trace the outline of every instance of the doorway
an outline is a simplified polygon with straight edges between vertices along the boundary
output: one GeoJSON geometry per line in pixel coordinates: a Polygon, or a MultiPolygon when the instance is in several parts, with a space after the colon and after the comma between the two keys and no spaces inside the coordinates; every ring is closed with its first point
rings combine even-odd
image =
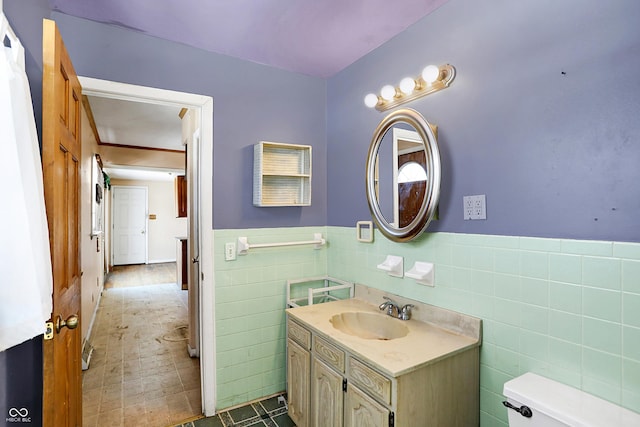
{"type": "Polygon", "coordinates": [[[186,93],[126,84],[84,77],[80,77],[84,95],[111,98],[146,103],[153,105],[166,105],[186,107],[193,110],[200,122],[198,152],[198,159],[192,159],[199,167],[196,199],[198,208],[198,217],[197,237],[199,254],[198,259],[200,272],[191,284],[198,292],[197,314],[199,327],[199,334],[200,378],[202,402],[202,412],[209,417],[215,413],[215,337],[214,314],[215,299],[213,269],[213,235],[211,230],[212,208],[212,180],[206,177],[212,177],[213,109],[213,101],[211,97],[186,93]]]}

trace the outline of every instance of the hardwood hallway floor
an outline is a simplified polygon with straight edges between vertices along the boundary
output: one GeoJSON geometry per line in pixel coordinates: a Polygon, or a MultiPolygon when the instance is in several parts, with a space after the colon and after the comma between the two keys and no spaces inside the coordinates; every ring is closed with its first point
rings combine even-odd
{"type": "Polygon", "coordinates": [[[175,264],[169,262],[169,266],[155,265],[128,266],[114,269],[107,279],[98,309],[90,340],[94,349],[90,361],[89,369],[83,373],[83,426],[88,427],[117,426],[137,426],[164,427],[200,415],[201,411],[199,359],[189,358],[186,342],[187,322],[187,291],[182,291],[175,282],[175,264]]]}
{"type": "Polygon", "coordinates": [[[155,264],[149,264],[113,266],[105,282],[105,288],[110,288],[131,287],[168,283],[176,283],[176,263],[159,263],[155,264]]]}

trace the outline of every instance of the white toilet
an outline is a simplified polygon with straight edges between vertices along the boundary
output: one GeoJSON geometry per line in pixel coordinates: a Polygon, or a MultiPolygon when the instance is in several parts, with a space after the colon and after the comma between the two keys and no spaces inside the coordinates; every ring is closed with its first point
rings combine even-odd
{"type": "Polygon", "coordinates": [[[503,393],[508,399],[502,403],[507,407],[509,427],[560,427],[564,426],[579,427],[640,427],[640,414],[634,412],[579,390],[532,373],[527,373],[504,383],[503,393]]]}

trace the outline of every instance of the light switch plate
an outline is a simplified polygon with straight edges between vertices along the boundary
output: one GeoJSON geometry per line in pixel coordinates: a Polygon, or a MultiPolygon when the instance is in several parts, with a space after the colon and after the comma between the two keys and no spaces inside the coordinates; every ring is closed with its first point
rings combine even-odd
{"type": "Polygon", "coordinates": [[[231,242],[225,244],[225,260],[228,261],[232,261],[236,259],[236,247],[235,243],[231,242]]]}

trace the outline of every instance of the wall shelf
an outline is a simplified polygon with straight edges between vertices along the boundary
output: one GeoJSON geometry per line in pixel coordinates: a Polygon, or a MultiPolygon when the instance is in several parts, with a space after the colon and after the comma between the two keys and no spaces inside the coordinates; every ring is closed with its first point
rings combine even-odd
{"type": "Polygon", "coordinates": [[[293,206],[309,206],[311,202],[311,146],[261,141],[254,146],[254,171],[253,204],[260,207],[293,206]]]}

